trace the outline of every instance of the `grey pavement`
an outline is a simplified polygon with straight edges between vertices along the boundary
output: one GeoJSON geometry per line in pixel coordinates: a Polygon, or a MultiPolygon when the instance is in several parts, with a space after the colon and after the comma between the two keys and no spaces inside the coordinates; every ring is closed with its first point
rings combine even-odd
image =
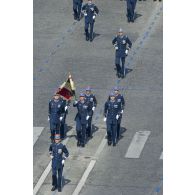
{"type": "MultiPolygon", "coordinates": [[[[34,1],[34,119],[34,127],[45,127],[35,144],[33,148],[33,167],[34,171],[33,182],[34,187],[50,161],[48,153],[49,141],[49,131],[47,117],[48,101],[56,89],[66,78],[69,71],[71,72],[77,88],[77,93],[89,84],[93,87],[98,100],[98,106],[95,112],[93,123],[95,124],[93,139],[88,142],[86,148],[82,149],[76,147],[75,131],[74,124],[75,109],[71,106],[67,120],[69,128],[72,133],[67,144],[70,153],[70,157],[66,162],[64,170],[64,185],[62,194],[72,194],[86,169],[92,159],[96,160],[95,166],[90,173],[80,193],[86,195],[96,194],[107,195],[111,194],[114,195],[162,195],[163,162],[159,159],[163,149],[163,50],[162,46],[163,42],[162,3],[150,1],[143,2],[143,1],[137,3],[136,11],[139,16],[134,24],[127,24],[125,14],[125,2],[117,0],[109,1],[100,0],[96,2],[100,10],[100,15],[96,17],[95,32],[97,35],[92,43],[84,41],[83,27],[84,23],[83,19],[79,22],[74,22],[72,14],[72,1],[68,0],[54,2],[50,0],[34,1]],[[97,159],[94,155],[103,139],[106,132],[105,125],[103,121],[103,106],[110,90],[117,83],[122,89],[126,102],[126,106],[122,123],[123,131],[122,138],[115,148],[111,147],[105,146],[97,159]],[[127,68],[132,68],[133,70],[127,74],[126,78],[122,80],[116,79],[114,68],[114,50],[111,42],[119,27],[123,28],[133,42],[133,47],[127,60],[127,68]],[[138,159],[126,159],[125,155],[130,144],[137,131],[151,131],[151,132],[138,159]]],[[[50,190],[51,186],[51,171],[44,181],[38,193],[39,195],[52,194],[50,190]]]]}

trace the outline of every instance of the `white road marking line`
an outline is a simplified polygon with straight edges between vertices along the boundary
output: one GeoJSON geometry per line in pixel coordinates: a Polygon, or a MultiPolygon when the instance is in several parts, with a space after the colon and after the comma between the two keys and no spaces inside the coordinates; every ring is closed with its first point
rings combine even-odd
{"type": "MultiPolygon", "coordinates": [[[[42,185],[45,180],[51,169],[51,161],[50,161],[47,167],[42,174],[38,181],[33,190],[33,195],[36,195],[42,185]]],[[[63,141],[61,142],[66,145],[69,139],[69,137],[63,141]]],[[[68,135],[68,136],[72,135],[73,131],[72,131],[66,135],[68,135]]]]}
{"type": "Polygon", "coordinates": [[[33,127],[33,147],[34,145],[38,139],[44,128],[45,127],[33,127]]]}
{"type": "MultiPolygon", "coordinates": [[[[72,195],[77,195],[79,194],[87,179],[91,171],[95,165],[96,161],[96,160],[92,159],[94,160],[91,160],[88,166],[80,180],[77,185],[72,195]]],[[[105,134],[94,156],[94,158],[96,158],[97,159],[100,154],[102,151],[105,145],[106,145],[107,139],[105,139],[106,134],[105,134]]]]}
{"type": "Polygon", "coordinates": [[[105,138],[107,134],[108,133],[106,133],[103,138],[95,154],[95,158],[97,158],[99,156],[107,142],[107,139],[105,138]]]}
{"type": "Polygon", "coordinates": [[[86,181],[89,174],[93,168],[96,162],[96,160],[91,160],[88,166],[79,182],[72,195],[78,195],[80,192],[86,181]]]}
{"type": "Polygon", "coordinates": [[[134,135],[133,139],[130,144],[125,156],[125,158],[139,158],[141,153],[148,138],[151,132],[152,131],[139,131],[134,135]]]}
{"type": "Polygon", "coordinates": [[[163,153],[162,151],[160,158],[158,159],[163,160],[163,153]]]}

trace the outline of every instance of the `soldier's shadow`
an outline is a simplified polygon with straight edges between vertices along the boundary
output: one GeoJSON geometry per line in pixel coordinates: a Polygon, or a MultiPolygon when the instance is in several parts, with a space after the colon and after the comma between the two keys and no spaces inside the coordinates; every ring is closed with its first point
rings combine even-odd
{"type": "Polygon", "coordinates": [[[135,20],[143,15],[136,13],[135,12],[134,20],[135,20]]]}
{"type": "Polygon", "coordinates": [[[66,185],[71,182],[71,180],[63,178],[65,177],[63,175],[62,177],[62,188],[66,185]]]}
{"type": "Polygon", "coordinates": [[[93,40],[97,37],[101,35],[99,34],[94,32],[93,35],[93,40]]]}
{"type": "Polygon", "coordinates": [[[123,139],[124,135],[123,137],[124,132],[128,131],[127,130],[125,127],[121,127],[119,140],[123,139]]]}
{"type": "Polygon", "coordinates": [[[127,68],[125,70],[125,75],[126,75],[133,71],[133,69],[127,68]]]}
{"type": "Polygon", "coordinates": [[[91,139],[93,138],[93,134],[100,129],[96,126],[92,124],[92,130],[91,128],[92,132],[91,130],[92,136],[91,138],[87,138],[86,143],[91,139]]]}
{"type": "MultiPolygon", "coordinates": [[[[66,129],[67,129],[66,134],[74,127],[70,126],[67,126],[66,129]]],[[[76,135],[67,135],[66,138],[70,138],[75,137],[76,139],[76,135]]]]}

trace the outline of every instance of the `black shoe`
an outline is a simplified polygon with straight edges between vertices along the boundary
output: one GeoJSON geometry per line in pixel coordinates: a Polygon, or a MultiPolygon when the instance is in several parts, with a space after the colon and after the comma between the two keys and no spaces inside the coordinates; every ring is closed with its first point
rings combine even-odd
{"type": "Polygon", "coordinates": [[[58,188],[58,192],[61,192],[61,188],[58,188]]]}
{"type": "Polygon", "coordinates": [[[77,16],[74,15],[74,20],[77,20],[77,16]]]}
{"type": "Polygon", "coordinates": [[[81,145],[79,141],[77,143],[77,147],[79,147],[81,145]]]}
{"type": "Polygon", "coordinates": [[[87,35],[86,37],[86,41],[89,41],[89,37],[87,35]]]}
{"type": "Polygon", "coordinates": [[[51,190],[52,191],[54,191],[58,188],[55,186],[53,186],[51,190]]]}
{"type": "Polygon", "coordinates": [[[85,147],[85,144],[83,143],[82,142],[81,147],[85,147]]]}
{"type": "Polygon", "coordinates": [[[113,143],[113,146],[116,146],[116,143],[113,143]]]}
{"type": "Polygon", "coordinates": [[[77,21],[80,21],[80,17],[77,17],[77,21]]]}
{"type": "Polygon", "coordinates": [[[108,146],[109,146],[113,143],[111,141],[108,141],[108,146]]]}
{"type": "Polygon", "coordinates": [[[90,42],[94,41],[93,40],[93,38],[90,38],[90,42]]]}
{"type": "Polygon", "coordinates": [[[128,18],[127,21],[129,24],[131,22],[130,18],[128,18]]]}
{"type": "Polygon", "coordinates": [[[120,73],[117,73],[117,77],[120,78],[121,77],[120,73]]]}

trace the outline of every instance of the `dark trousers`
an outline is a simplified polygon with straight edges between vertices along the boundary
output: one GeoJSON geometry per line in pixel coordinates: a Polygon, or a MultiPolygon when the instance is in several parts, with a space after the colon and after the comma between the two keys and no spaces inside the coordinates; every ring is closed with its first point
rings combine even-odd
{"type": "Polygon", "coordinates": [[[52,185],[59,189],[61,189],[62,181],[63,166],[60,168],[56,169],[52,168],[52,185]]]}
{"type": "Polygon", "coordinates": [[[131,3],[127,8],[127,15],[128,21],[134,21],[135,17],[135,11],[134,13],[136,3],[135,5],[135,3],[131,3]]]}
{"type": "Polygon", "coordinates": [[[122,117],[121,115],[117,122],[117,134],[116,132],[117,135],[116,136],[118,140],[120,138],[120,134],[121,134],[120,128],[122,117]]]}
{"type": "Polygon", "coordinates": [[[115,124],[111,123],[113,124],[110,123],[107,123],[107,135],[108,141],[111,141],[114,145],[116,142],[116,135],[117,127],[117,123],[115,124]]]}
{"type": "Polygon", "coordinates": [[[88,122],[86,130],[86,135],[89,137],[93,136],[92,135],[92,126],[91,128],[92,124],[92,115],[88,120],[88,122]]]}
{"type": "Polygon", "coordinates": [[[64,139],[66,135],[67,131],[67,127],[65,119],[66,119],[66,115],[62,121],[61,120],[60,127],[60,133],[61,139],[64,139]]]}
{"type": "Polygon", "coordinates": [[[123,74],[121,75],[125,75],[125,57],[116,57],[115,61],[117,72],[118,73],[123,74]],[[120,65],[121,63],[122,65],[123,66],[120,65]]]}
{"type": "Polygon", "coordinates": [[[74,19],[80,19],[81,11],[82,3],[73,3],[73,9],[74,15],[74,19]]]}
{"type": "Polygon", "coordinates": [[[80,120],[78,118],[76,121],[76,129],[78,142],[82,143],[83,144],[87,143],[86,142],[86,126],[88,125],[84,124],[81,124],[80,120]]]}
{"type": "Polygon", "coordinates": [[[93,34],[94,22],[89,22],[85,21],[85,31],[86,37],[87,37],[91,39],[93,39],[93,34]],[[90,27],[90,32],[89,30],[90,27]]]}
{"type": "Polygon", "coordinates": [[[52,141],[54,138],[55,134],[60,134],[60,123],[54,123],[51,121],[50,120],[50,125],[51,137],[50,137],[52,141]]]}

